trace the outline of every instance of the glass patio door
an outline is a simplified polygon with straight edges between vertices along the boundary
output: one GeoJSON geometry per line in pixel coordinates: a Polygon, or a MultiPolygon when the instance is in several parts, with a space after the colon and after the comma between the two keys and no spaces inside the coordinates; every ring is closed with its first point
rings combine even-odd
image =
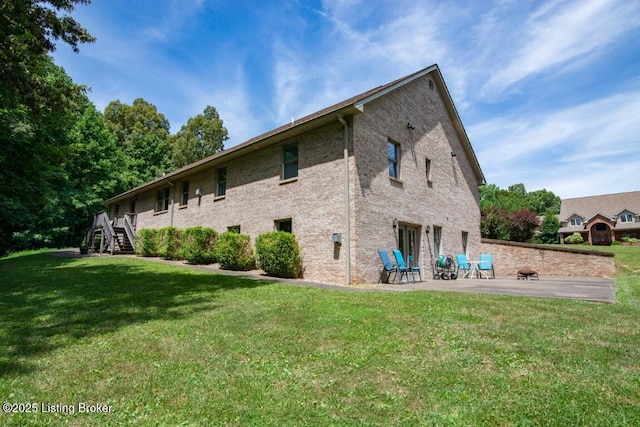
{"type": "Polygon", "coordinates": [[[405,262],[409,263],[409,256],[413,257],[414,265],[419,263],[420,236],[419,227],[401,224],[398,228],[398,248],[403,255],[405,262]]]}

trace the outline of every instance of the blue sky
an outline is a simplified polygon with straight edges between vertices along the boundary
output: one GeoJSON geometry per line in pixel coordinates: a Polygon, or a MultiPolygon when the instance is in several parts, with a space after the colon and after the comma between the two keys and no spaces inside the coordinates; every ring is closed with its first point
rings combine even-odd
{"type": "Polygon", "coordinates": [[[625,0],[462,0],[458,1],[414,0],[256,1],[234,0],[94,0],[89,6],[79,6],[73,16],[98,39],[75,55],[68,46],[60,45],[53,57],[77,83],[91,86],[90,98],[100,110],[115,99],[129,104],[138,96],[154,104],[170,121],[173,133],[209,104],[217,108],[231,136],[226,148],[332,104],[438,63],[488,182],[503,188],[522,182],[529,191],[547,189],[564,198],[640,190],[640,2],[625,0]]]}

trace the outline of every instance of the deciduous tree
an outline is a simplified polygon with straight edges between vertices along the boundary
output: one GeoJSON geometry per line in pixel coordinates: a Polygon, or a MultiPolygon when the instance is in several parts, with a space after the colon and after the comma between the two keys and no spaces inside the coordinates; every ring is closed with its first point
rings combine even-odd
{"type": "Polygon", "coordinates": [[[203,113],[189,119],[186,125],[181,128],[172,139],[171,149],[172,167],[178,168],[196,161],[220,151],[224,148],[224,143],[228,138],[228,133],[216,109],[212,106],[207,106],[203,113]]]}
{"type": "Polygon", "coordinates": [[[170,169],[169,148],[170,124],[167,118],[157,110],[156,106],[141,98],[137,98],[130,106],[117,100],[112,102],[106,107],[104,115],[108,129],[116,136],[117,143],[124,153],[127,168],[130,172],[131,185],[137,185],[159,177],[170,169]]]}

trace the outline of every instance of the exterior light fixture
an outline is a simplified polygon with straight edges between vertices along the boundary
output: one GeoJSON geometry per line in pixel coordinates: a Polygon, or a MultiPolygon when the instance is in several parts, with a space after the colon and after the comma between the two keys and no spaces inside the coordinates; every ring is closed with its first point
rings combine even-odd
{"type": "Polygon", "coordinates": [[[396,219],[394,219],[392,225],[394,230],[396,230],[398,225],[398,220],[396,219]]]}
{"type": "Polygon", "coordinates": [[[195,191],[195,195],[199,197],[203,196],[202,195],[202,192],[200,188],[197,188],[195,191]]]}
{"type": "Polygon", "coordinates": [[[451,155],[452,157],[456,157],[457,155],[455,152],[451,151],[451,155]]]}

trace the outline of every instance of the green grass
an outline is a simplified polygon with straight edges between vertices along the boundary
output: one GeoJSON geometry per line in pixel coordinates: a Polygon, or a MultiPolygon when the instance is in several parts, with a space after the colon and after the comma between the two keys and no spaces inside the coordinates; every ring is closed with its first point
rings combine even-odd
{"type": "Polygon", "coordinates": [[[102,257],[63,259],[44,253],[23,254],[0,260],[0,395],[2,402],[73,405],[76,414],[42,413],[0,414],[0,425],[254,425],[258,426],[427,425],[640,425],[640,248],[614,247],[618,266],[618,302],[614,305],[576,301],[434,292],[375,293],[338,291],[284,285],[205,273],[132,258],[102,257]],[[110,414],[78,414],[78,403],[111,405],[110,414]]]}

